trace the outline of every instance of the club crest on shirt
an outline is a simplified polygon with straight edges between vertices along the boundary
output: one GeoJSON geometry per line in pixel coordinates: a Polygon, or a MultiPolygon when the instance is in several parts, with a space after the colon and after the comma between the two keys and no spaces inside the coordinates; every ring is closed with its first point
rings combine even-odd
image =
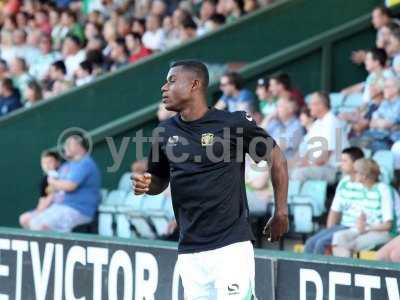
{"type": "Polygon", "coordinates": [[[179,136],[173,135],[175,136],[170,136],[168,139],[168,144],[172,146],[178,145],[177,144],[179,140],[179,136]]]}
{"type": "Polygon", "coordinates": [[[209,146],[213,144],[214,138],[214,134],[210,133],[204,133],[203,135],[202,133],[201,141],[201,145],[204,146],[209,146]]]}

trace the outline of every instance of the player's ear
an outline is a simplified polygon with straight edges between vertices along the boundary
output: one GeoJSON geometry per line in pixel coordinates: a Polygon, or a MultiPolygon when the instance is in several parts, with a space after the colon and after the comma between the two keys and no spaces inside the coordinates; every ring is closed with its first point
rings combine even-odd
{"type": "Polygon", "coordinates": [[[194,79],[192,83],[192,89],[193,91],[196,90],[200,89],[201,85],[200,81],[198,79],[194,79]]]}

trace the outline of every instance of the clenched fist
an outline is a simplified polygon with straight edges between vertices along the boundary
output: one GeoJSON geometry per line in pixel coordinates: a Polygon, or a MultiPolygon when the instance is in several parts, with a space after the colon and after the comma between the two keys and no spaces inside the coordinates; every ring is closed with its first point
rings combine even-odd
{"type": "Polygon", "coordinates": [[[131,176],[132,182],[132,188],[136,196],[137,195],[141,195],[148,192],[149,191],[152,177],[150,173],[139,174],[135,173],[131,176]]]}

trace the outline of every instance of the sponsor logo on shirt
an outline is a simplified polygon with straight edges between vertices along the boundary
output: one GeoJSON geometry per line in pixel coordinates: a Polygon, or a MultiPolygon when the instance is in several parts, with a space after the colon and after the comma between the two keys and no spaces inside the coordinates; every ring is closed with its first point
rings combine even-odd
{"type": "Polygon", "coordinates": [[[210,133],[204,133],[203,135],[202,133],[201,141],[201,145],[204,146],[209,146],[213,144],[214,138],[214,134],[210,133]]]}
{"type": "Polygon", "coordinates": [[[179,136],[175,136],[177,135],[173,136],[172,136],[168,138],[168,144],[172,146],[178,145],[177,144],[179,140],[179,136]]]}
{"type": "Polygon", "coordinates": [[[253,118],[251,117],[252,116],[246,113],[246,119],[251,122],[253,121],[253,118]]]}

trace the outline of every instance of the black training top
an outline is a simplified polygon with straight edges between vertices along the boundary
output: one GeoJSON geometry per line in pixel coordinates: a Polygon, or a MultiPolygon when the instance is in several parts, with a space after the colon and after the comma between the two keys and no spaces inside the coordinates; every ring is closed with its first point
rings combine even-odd
{"type": "Polygon", "coordinates": [[[159,133],[154,135],[154,139],[149,157],[149,167],[148,172],[162,178],[168,178],[170,181],[174,212],[180,231],[178,253],[187,253],[211,250],[241,241],[254,240],[249,223],[249,217],[244,178],[245,161],[245,154],[249,153],[253,160],[258,161],[268,158],[268,153],[275,145],[275,141],[244,112],[231,113],[214,109],[210,109],[202,118],[191,122],[185,122],[178,115],[161,123],[157,129],[159,133]]]}

